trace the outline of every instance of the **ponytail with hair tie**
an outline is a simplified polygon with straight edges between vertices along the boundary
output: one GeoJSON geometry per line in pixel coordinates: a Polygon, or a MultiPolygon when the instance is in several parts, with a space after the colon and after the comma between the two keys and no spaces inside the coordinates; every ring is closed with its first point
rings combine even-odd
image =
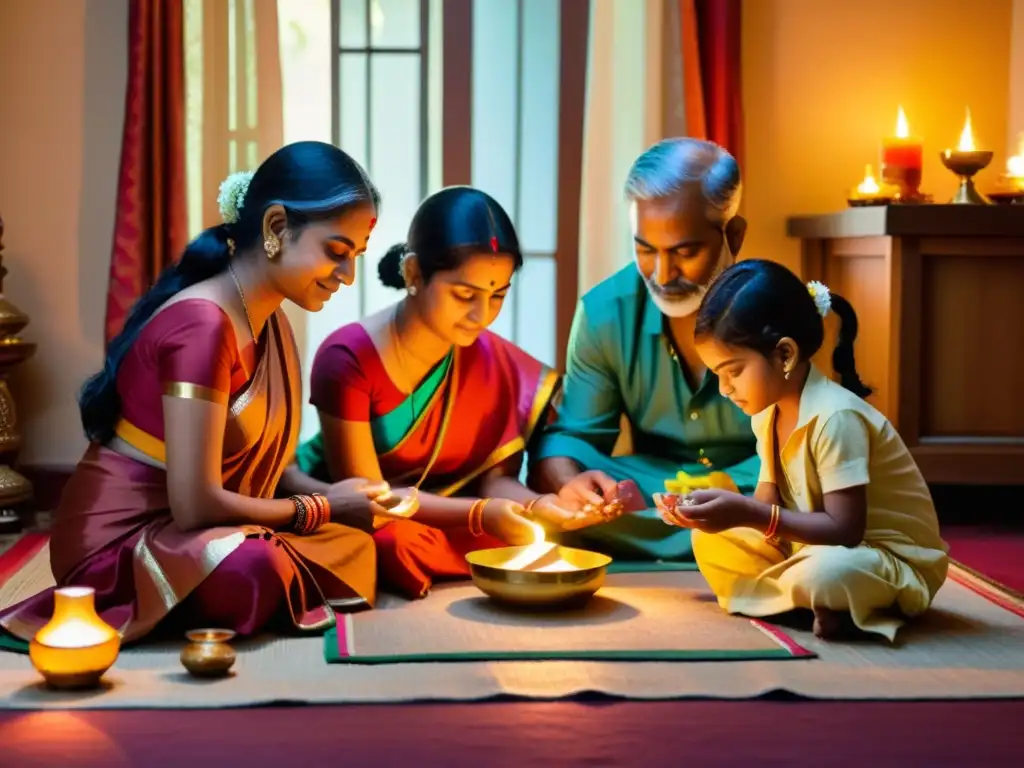
{"type": "Polygon", "coordinates": [[[838,339],[832,357],[832,368],[839,376],[841,385],[863,399],[872,394],[874,390],[863,383],[856,369],[854,353],[854,345],[858,331],[858,320],[852,305],[840,295],[834,293],[830,295],[830,307],[840,320],[838,339]]]}

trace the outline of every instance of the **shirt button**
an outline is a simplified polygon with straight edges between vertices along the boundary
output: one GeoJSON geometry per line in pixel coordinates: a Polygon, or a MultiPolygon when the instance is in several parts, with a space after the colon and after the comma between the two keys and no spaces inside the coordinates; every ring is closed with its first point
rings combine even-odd
{"type": "Polygon", "coordinates": [[[699,419],[699,413],[696,411],[691,411],[689,415],[689,416],[691,420],[695,420],[699,419]]]}

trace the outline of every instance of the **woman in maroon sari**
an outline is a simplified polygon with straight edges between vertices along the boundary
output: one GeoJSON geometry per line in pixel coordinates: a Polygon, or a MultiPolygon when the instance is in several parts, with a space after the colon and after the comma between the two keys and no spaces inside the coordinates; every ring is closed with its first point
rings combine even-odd
{"type": "MultiPolygon", "coordinates": [[[[82,421],[91,443],[65,489],[52,525],[51,565],[57,584],[94,587],[99,614],[129,642],[149,633],[173,611],[176,625],[225,627],[250,635],[286,609],[293,627],[318,630],[333,623],[333,606],[373,602],[376,560],[370,535],[340,523],[381,510],[369,499],[384,490],[358,480],[325,488],[325,498],[274,498],[276,486],[296,447],[301,398],[300,376],[295,342],[280,305],[285,298],[316,312],[340,286],[350,284],[376,218],[379,195],[359,165],[337,148],[317,142],[302,142],[279,149],[253,174],[235,174],[222,186],[220,201],[225,223],[202,232],[135,307],[121,334],[111,342],[104,369],[85,385],[81,398],[82,421]]],[[[0,613],[0,627],[27,641],[52,615],[52,589],[0,613]]]]}
{"type": "Polygon", "coordinates": [[[410,597],[423,597],[435,579],[468,577],[464,555],[471,550],[533,541],[534,529],[523,517],[528,514],[557,529],[573,516],[557,506],[555,496],[540,497],[517,481],[525,452],[558,387],[559,375],[511,343],[485,329],[495,320],[522,260],[517,235],[505,211],[489,195],[469,187],[449,187],[425,199],[412,220],[406,244],[390,249],[378,265],[383,284],[406,291],[406,297],[393,307],[336,331],[321,344],[311,371],[311,401],[320,412],[321,434],[300,448],[296,462],[304,474],[287,480],[298,488],[313,490],[347,477],[363,477],[418,489],[419,506],[414,519],[380,523],[376,535],[380,581],[410,597]]]}

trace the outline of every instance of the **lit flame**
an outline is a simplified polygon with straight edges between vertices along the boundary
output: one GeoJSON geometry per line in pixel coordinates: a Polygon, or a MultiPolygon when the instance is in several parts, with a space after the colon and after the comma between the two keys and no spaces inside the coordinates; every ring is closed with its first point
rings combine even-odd
{"type": "Polygon", "coordinates": [[[865,179],[857,186],[857,192],[862,195],[876,195],[881,191],[879,186],[873,175],[873,170],[871,165],[865,166],[865,179]]]}
{"type": "Polygon", "coordinates": [[[1007,176],[1016,180],[1024,181],[1024,133],[1021,133],[1018,138],[1018,148],[1017,155],[1009,157],[1007,161],[1007,176]]]}
{"type": "Polygon", "coordinates": [[[909,138],[910,134],[908,122],[901,104],[898,109],[898,117],[897,119],[895,136],[901,139],[905,139],[909,138]]]}
{"type": "Polygon", "coordinates": [[[514,557],[506,561],[504,566],[510,570],[536,570],[540,571],[557,570],[571,570],[572,566],[562,560],[558,556],[558,545],[545,541],[544,528],[528,519],[525,523],[534,529],[534,542],[525,546],[522,551],[514,557]]]}
{"type": "Polygon", "coordinates": [[[969,107],[966,112],[966,120],[958,144],[957,150],[961,152],[971,152],[976,151],[976,147],[973,135],[969,107]]]}

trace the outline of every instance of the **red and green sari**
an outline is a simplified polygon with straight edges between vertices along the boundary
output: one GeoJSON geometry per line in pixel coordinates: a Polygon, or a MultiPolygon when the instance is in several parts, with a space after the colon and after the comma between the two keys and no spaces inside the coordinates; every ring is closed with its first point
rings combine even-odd
{"type": "MultiPolygon", "coordinates": [[[[444,496],[479,496],[478,481],[487,471],[525,452],[559,385],[559,375],[510,342],[486,330],[470,347],[454,348],[409,395],[400,391],[388,376],[373,341],[360,324],[341,327],[322,343],[311,372],[311,403],[321,411],[341,420],[369,422],[383,478],[393,486],[418,486],[422,491],[444,496]]],[[[441,530],[410,520],[390,523],[375,533],[380,581],[410,597],[424,596],[435,579],[463,578],[469,575],[464,556],[469,550],[503,545],[495,540],[471,537],[464,529],[441,530]]],[[[304,472],[326,482],[331,480],[319,435],[299,448],[296,463],[304,472]]]]}

